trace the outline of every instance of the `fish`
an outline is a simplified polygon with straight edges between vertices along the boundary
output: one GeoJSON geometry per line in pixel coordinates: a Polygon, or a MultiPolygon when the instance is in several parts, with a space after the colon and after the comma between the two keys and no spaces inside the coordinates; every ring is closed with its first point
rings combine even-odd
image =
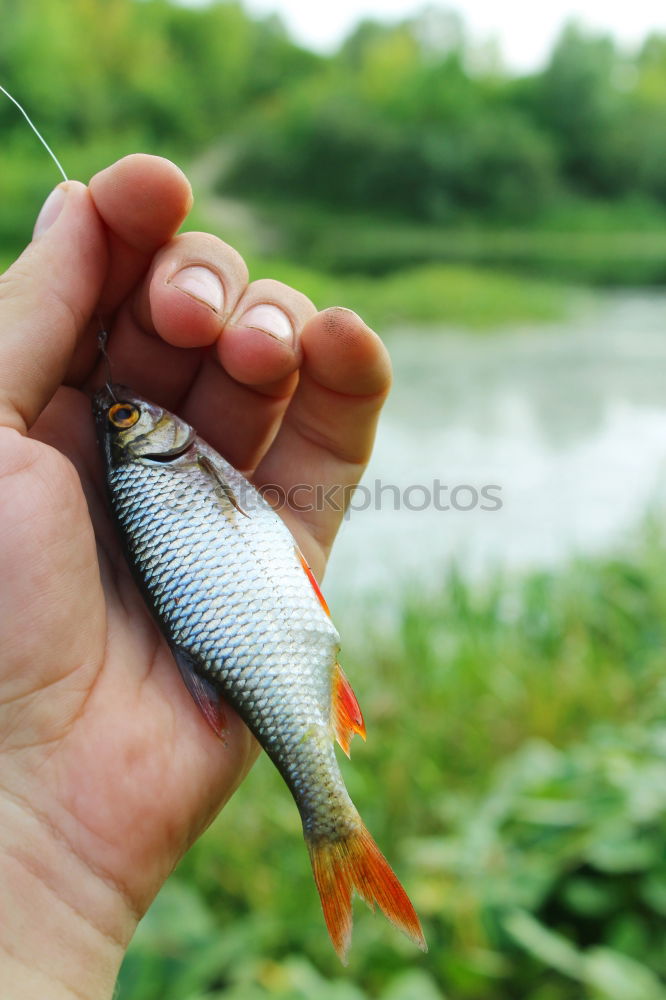
{"type": "Polygon", "coordinates": [[[316,580],[288,527],[257,489],[178,416],[119,385],[108,384],[92,398],[97,434],[103,458],[108,498],[129,565],[189,691],[211,728],[223,739],[225,702],[234,708],[282,775],[297,805],[328,932],[336,952],[345,965],[352,933],[352,897],[355,890],[373,909],[376,903],[389,920],[425,951],[426,945],[421,925],[409,897],[363,823],[347,791],[334,750],[335,740],[348,756],[353,735],[365,736],[365,724],[357,699],[339,663],[340,638],[316,580]]]}

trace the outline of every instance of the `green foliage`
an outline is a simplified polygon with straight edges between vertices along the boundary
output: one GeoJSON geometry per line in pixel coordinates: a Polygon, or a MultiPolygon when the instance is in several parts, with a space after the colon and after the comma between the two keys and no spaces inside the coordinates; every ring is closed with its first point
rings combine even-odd
{"type": "MultiPolygon", "coordinates": [[[[385,273],[435,261],[533,272],[551,278],[610,284],[658,284],[666,281],[666,172],[666,38],[654,33],[637,52],[622,52],[612,40],[571,25],[564,29],[543,71],[511,79],[493,48],[475,46],[458,15],[433,6],[397,24],[364,21],[332,56],[317,56],[293,43],[276,17],[252,18],[236,0],[187,5],[170,0],[38,0],[22,5],[0,0],[0,79],[25,103],[73,176],[87,177],[115,156],[137,149],[166,154],[185,164],[216,148],[219,162],[207,175],[204,186],[238,198],[277,221],[281,256],[323,271],[385,273]]],[[[8,260],[28,237],[34,214],[56,175],[13,105],[2,99],[0,113],[3,148],[0,187],[6,209],[0,227],[0,258],[8,260]]]]}
{"type": "Polygon", "coordinates": [[[666,583],[659,536],[649,532],[634,553],[531,576],[522,583],[501,578],[474,588],[453,570],[437,595],[406,595],[394,627],[387,629],[383,609],[367,610],[363,635],[347,636],[345,665],[365,709],[369,744],[353,748],[354,764],[344,768],[351,794],[411,892],[424,921],[430,949],[424,957],[359,903],[349,969],[341,969],[327,941],[295,809],[278,775],[263,758],[222,816],[187,856],[140,927],[122,973],[119,1000],[299,1000],[316,996],[333,1000],[515,1000],[665,1000],[666,964],[662,942],[666,903],[666,691],[662,656],[666,643],[666,583]]]}
{"type": "Polygon", "coordinates": [[[595,194],[615,194],[625,189],[627,176],[631,167],[631,151],[623,164],[621,158],[627,148],[622,140],[624,127],[629,121],[630,102],[621,84],[623,71],[628,69],[610,38],[588,36],[575,25],[569,25],[560,36],[545,71],[535,83],[532,108],[535,116],[556,137],[565,176],[574,185],[595,194]]]}
{"type": "Polygon", "coordinates": [[[264,195],[277,191],[331,206],[368,209],[433,223],[458,224],[464,219],[517,224],[538,220],[566,195],[616,199],[638,194],[663,204],[663,144],[666,86],[661,39],[653,36],[642,53],[632,56],[621,54],[611,39],[587,34],[573,24],[564,30],[543,73],[516,81],[508,80],[492,65],[472,73],[469,66],[480,61],[461,28],[441,13],[438,33],[432,9],[393,27],[366,23],[351,37],[313,88],[311,81],[284,89],[281,100],[258,112],[241,130],[236,165],[223,181],[240,192],[264,195]]]}
{"type": "Polygon", "coordinates": [[[559,286],[534,279],[521,278],[499,271],[452,265],[431,264],[402,270],[376,279],[353,277],[339,283],[338,302],[345,302],[359,313],[372,326],[380,331],[414,323],[463,328],[473,330],[495,330],[504,326],[550,322],[564,318],[573,300],[571,293],[559,286]]]}
{"type": "MultiPolygon", "coordinates": [[[[252,20],[238,2],[217,2],[191,9],[163,0],[108,0],[101,6],[85,0],[39,0],[19,6],[7,0],[0,5],[3,29],[0,41],[0,78],[29,107],[54,140],[87,142],[103,133],[137,131],[147,143],[168,141],[181,151],[193,142],[211,142],[241,111],[246,112],[258,99],[271,93],[281,82],[286,66],[293,81],[317,67],[319,59],[293,45],[276,19],[252,20]]],[[[0,104],[0,124],[4,134],[23,127],[10,105],[0,104]]]]}
{"type": "Polygon", "coordinates": [[[264,195],[280,190],[287,198],[304,193],[316,203],[353,209],[364,208],[434,222],[450,222],[471,208],[493,219],[527,219],[546,206],[556,190],[552,151],[544,138],[513,112],[485,112],[466,123],[426,126],[388,120],[374,107],[363,107],[354,95],[347,98],[333,96],[325,102],[315,101],[307,108],[299,101],[295,110],[286,109],[283,120],[260,121],[242,141],[233,171],[223,180],[226,187],[245,193],[264,195]]]}

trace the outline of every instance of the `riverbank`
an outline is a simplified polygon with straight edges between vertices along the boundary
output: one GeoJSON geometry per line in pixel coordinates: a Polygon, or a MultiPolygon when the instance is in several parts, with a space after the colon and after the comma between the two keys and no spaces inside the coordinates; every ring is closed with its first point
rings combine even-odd
{"type": "MultiPolygon", "coordinates": [[[[270,206],[216,191],[225,147],[209,149],[189,163],[183,153],[166,147],[152,150],[175,158],[192,178],[196,204],[184,228],[210,231],[236,246],[249,262],[252,277],[272,276],[302,289],[321,309],[332,304],[348,304],[383,334],[400,325],[417,324],[451,326],[472,331],[496,331],[518,324],[566,321],[588,289],[598,283],[642,286],[666,278],[666,240],[659,214],[646,212],[645,206],[611,207],[572,204],[561,219],[545,217],[542,227],[509,230],[435,227],[341,211],[336,214],[296,203],[270,206]]],[[[33,221],[46,194],[57,178],[52,164],[41,154],[32,136],[20,134],[4,151],[0,190],[5,210],[0,221],[0,270],[7,266],[30,238],[33,221]]],[[[116,157],[146,145],[131,135],[99,138],[83,148],[64,145],[59,152],[71,176],[86,178],[116,157]]]]}
{"type": "MultiPolygon", "coordinates": [[[[318,217],[307,216],[308,224],[304,222],[298,206],[294,207],[293,227],[303,227],[301,241],[291,228],[287,209],[276,218],[253,203],[217,193],[213,182],[222,154],[213,152],[198,159],[191,168],[196,203],[186,228],[206,230],[233,244],[247,258],[251,279],[270,276],[302,290],[320,309],[339,304],[353,309],[383,335],[403,324],[441,324],[481,332],[523,323],[547,323],[565,319],[580,300],[583,292],[570,284],[467,262],[426,260],[406,265],[397,258],[392,268],[375,270],[361,266],[345,271],[338,266],[346,251],[352,253],[360,238],[358,224],[351,221],[349,231],[329,214],[319,227],[318,217]],[[339,252],[330,259],[314,254],[311,262],[306,247],[316,232],[325,240],[328,233],[339,252]]],[[[364,221],[363,233],[372,235],[375,230],[381,244],[396,249],[403,245],[400,228],[387,227],[381,220],[364,221]]]]}

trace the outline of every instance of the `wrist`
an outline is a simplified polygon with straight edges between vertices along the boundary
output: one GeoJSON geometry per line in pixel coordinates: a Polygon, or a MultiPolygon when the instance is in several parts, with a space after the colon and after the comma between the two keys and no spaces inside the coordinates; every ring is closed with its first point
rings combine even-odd
{"type": "Polygon", "coordinates": [[[0,795],[0,983],[4,984],[2,995],[20,1000],[110,1000],[122,960],[137,920],[118,888],[99,872],[94,872],[75,846],[48,817],[41,814],[25,799],[1,790],[0,795]],[[11,993],[3,992],[11,983],[11,993]]]}

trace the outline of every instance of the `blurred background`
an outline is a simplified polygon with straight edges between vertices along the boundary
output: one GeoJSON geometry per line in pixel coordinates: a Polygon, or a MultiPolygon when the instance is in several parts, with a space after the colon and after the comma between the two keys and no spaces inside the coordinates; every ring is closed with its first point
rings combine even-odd
{"type": "MultiPolygon", "coordinates": [[[[662,522],[666,455],[666,16],[640,0],[614,12],[595,2],[492,5],[481,0],[419,9],[402,0],[299,6],[297,0],[186,4],[157,0],[0,0],[0,81],[27,106],[71,175],[85,179],[117,157],[137,149],[171,156],[192,178],[197,202],[187,228],[209,229],[239,247],[255,277],[272,275],[304,289],[320,307],[340,303],[356,308],[385,338],[394,357],[397,379],[370,468],[344,527],[325,584],[344,643],[344,663],[366,714],[369,738],[344,770],[351,794],[410,891],[423,918],[431,951],[424,957],[359,903],[350,966],[343,971],[327,940],[295,809],[278,776],[263,759],[225,812],[179,866],[140,927],[121,974],[119,1000],[666,1000],[666,576],[662,522]]],[[[6,265],[29,239],[34,217],[58,175],[15,108],[0,102],[0,261],[6,265]]]]}

